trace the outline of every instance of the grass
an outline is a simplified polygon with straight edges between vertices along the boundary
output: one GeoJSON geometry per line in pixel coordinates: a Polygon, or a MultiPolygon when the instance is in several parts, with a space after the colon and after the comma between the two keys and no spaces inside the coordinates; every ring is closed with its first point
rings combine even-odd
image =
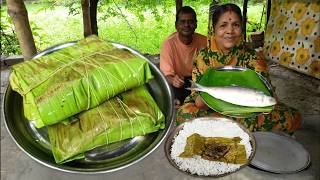
{"type": "MultiPolygon", "coordinates": [[[[121,43],[129,46],[143,53],[158,54],[163,40],[169,35],[175,31],[174,23],[175,19],[175,7],[171,7],[170,12],[166,14],[162,14],[162,18],[161,22],[157,22],[152,15],[145,12],[146,17],[145,21],[141,22],[133,15],[125,11],[126,19],[118,17],[111,17],[104,20],[99,19],[101,15],[98,12],[98,26],[99,36],[104,39],[121,43]]],[[[66,7],[58,6],[53,7],[55,8],[43,10],[42,5],[40,4],[26,4],[30,23],[33,30],[33,34],[35,38],[37,49],[40,51],[51,46],[58,44],[83,38],[83,29],[82,14],[74,15],[68,15],[68,10],[66,7]]],[[[197,14],[198,24],[197,32],[205,35],[207,34],[208,16],[208,6],[204,5],[194,5],[197,14]]],[[[248,15],[250,21],[259,22],[260,20],[262,9],[262,4],[258,5],[248,6],[248,15]]],[[[2,8],[6,8],[6,6],[2,6],[2,8]]]]}
{"type": "Polygon", "coordinates": [[[35,31],[39,34],[39,38],[35,37],[37,47],[40,51],[48,47],[58,44],[83,38],[83,26],[82,17],[80,14],[71,16],[68,15],[68,9],[61,6],[57,6],[53,9],[41,10],[41,5],[37,4],[27,4],[27,8],[29,16],[29,21],[33,30],[35,25],[38,29],[35,31]]]}
{"type": "MultiPolygon", "coordinates": [[[[130,46],[144,53],[154,54],[158,54],[161,45],[164,39],[169,35],[175,31],[175,27],[174,22],[175,20],[174,9],[172,9],[170,14],[163,15],[163,18],[161,22],[157,22],[154,18],[147,18],[144,22],[140,22],[140,21],[133,17],[129,18],[132,29],[130,29],[128,25],[124,19],[114,18],[109,18],[107,21],[98,23],[99,31],[99,36],[109,40],[119,42],[130,46]]],[[[205,21],[204,18],[208,15],[203,15],[198,17],[199,21],[198,25],[197,32],[204,34],[208,33],[207,32],[207,18],[205,21]]]]}

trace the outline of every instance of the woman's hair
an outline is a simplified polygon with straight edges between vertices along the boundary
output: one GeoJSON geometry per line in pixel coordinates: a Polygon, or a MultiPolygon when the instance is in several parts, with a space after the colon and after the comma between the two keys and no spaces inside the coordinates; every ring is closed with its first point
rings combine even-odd
{"type": "Polygon", "coordinates": [[[224,14],[226,12],[231,11],[237,14],[240,20],[241,23],[242,21],[242,13],[240,7],[236,5],[231,3],[227,3],[227,4],[218,5],[214,8],[212,16],[212,26],[215,27],[215,26],[222,14],[224,14]]]}
{"type": "Polygon", "coordinates": [[[180,8],[176,14],[176,19],[175,23],[178,23],[180,13],[181,14],[192,14],[194,18],[195,21],[197,21],[196,16],[196,11],[195,13],[194,9],[189,6],[184,6],[180,8]]]}

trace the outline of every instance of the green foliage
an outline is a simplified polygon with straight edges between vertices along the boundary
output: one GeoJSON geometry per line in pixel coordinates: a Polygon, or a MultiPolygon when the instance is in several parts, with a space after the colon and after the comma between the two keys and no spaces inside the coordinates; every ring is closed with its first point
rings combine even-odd
{"type": "Polygon", "coordinates": [[[1,32],[1,55],[10,55],[21,54],[21,51],[19,46],[19,42],[14,30],[14,27],[13,29],[11,18],[8,17],[5,12],[5,9],[1,9],[1,24],[0,28],[1,32]]]}
{"type": "Polygon", "coordinates": [[[162,18],[161,17],[161,13],[165,13],[167,13],[169,8],[171,7],[169,3],[168,2],[170,1],[152,0],[129,0],[131,1],[125,0],[100,0],[99,3],[98,7],[98,12],[102,14],[102,19],[106,19],[110,17],[114,17],[118,16],[123,18],[124,16],[125,18],[128,12],[138,18],[140,22],[142,22],[146,19],[146,15],[145,12],[150,12],[155,19],[159,22],[161,22],[162,18]],[[159,9],[161,9],[161,12],[160,11],[159,9]]]}
{"type": "MultiPolygon", "coordinates": [[[[97,20],[98,20],[99,36],[107,40],[118,42],[129,46],[143,53],[158,54],[163,41],[166,37],[175,31],[174,21],[175,21],[175,0],[100,0],[98,5],[97,20]]],[[[81,0],[42,0],[37,3],[26,3],[30,22],[37,49],[42,50],[54,45],[83,38],[83,30],[81,4],[81,0]]],[[[208,10],[211,0],[184,0],[184,4],[192,7],[197,11],[198,25],[197,32],[206,35],[208,26],[208,10]]],[[[265,19],[260,23],[263,4],[258,4],[250,5],[249,2],[248,9],[248,19],[251,24],[247,23],[247,32],[251,33],[255,29],[263,31],[265,24],[265,19]]],[[[9,24],[13,28],[9,31],[14,33],[14,29],[9,20],[1,16],[1,28],[6,27],[2,24],[9,24]]],[[[224,0],[227,2],[232,2],[241,5],[244,0],[238,0],[230,1],[224,0]]],[[[12,36],[16,39],[16,48],[20,51],[16,35],[12,36]]],[[[14,40],[10,40],[10,45],[13,44],[14,40]]],[[[16,50],[10,47],[5,49],[12,50],[16,50]]],[[[1,43],[3,48],[3,42],[1,37],[1,43]]],[[[12,54],[20,54],[17,51],[12,54]]]]}
{"type": "Polygon", "coordinates": [[[265,27],[266,19],[266,9],[264,5],[265,4],[257,4],[249,6],[247,12],[248,10],[247,17],[248,15],[247,31],[250,35],[253,32],[260,31],[258,32],[264,31],[265,27]]]}
{"type": "Polygon", "coordinates": [[[38,25],[33,20],[32,22],[31,20],[30,25],[32,32],[33,37],[38,51],[40,50],[39,47],[44,46],[46,46],[49,42],[46,37],[44,33],[43,35],[44,29],[38,25]]]}
{"type": "Polygon", "coordinates": [[[50,9],[50,10],[54,10],[56,6],[62,6],[68,8],[69,15],[76,15],[81,13],[81,0],[40,0],[36,2],[42,3],[41,4],[41,8],[39,9],[40,11],[50,9]]]}
{"type": "MultiPolygon", "coordinates": [[[[69,14],[69,9],[65,7],[61,6],[55,5],[53,9],[46,9],[42,4],[26,4],[28,12],[29,17],[29,21],[31,25],[32,31],[39,37],[34,37],[37,49],[41,51],[49,47],[66,42],[71,41],[77,40],[83,38],[82,14],[72,15],[69,14]]],[[[46,3],[44,6],[47,6],[46,3]]]]}
{"type": "MultiPolygon", "coordinates": [[[[1,28],[0,26],[1,32],[1,54],[4,55],[12,55],[21,54],[21,51],[18,40],[11,17],[6,13],[7,8],[1,8],[1,28]]],[[[39,47],[43,46],[47,46],[49,42],[47,39],[46,35],[44,33],[44,29],[36,23],[33,21],[29,21],[34,40],[38,51],[40,50],[39,47]]],[[[40,10],[39,9],[35,9],[35,12],[40,10]]]]}
{"type": "Polygon", "coordinates": [[[250,5],[261,4],[265,4],[267,0],[249,0],[248,3],[250,5]]]}

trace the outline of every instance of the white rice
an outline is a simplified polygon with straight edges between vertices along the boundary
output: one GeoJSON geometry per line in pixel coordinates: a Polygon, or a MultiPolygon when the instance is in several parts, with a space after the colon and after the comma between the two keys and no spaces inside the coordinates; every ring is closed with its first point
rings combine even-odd
{"type": "Polygon", "coordinates": [[[249,135],[234,122],[227,119],[221,118],[210,118],[210,120],[196,119],[190,122],[185,122],[183,129],[179,131],[178,135],[174,139],[171,149],[171,157],[173,160],[181,170],[189,172],[192,174],[206,176],[214,176],[221,175],[226,173],[233,172],[239,169],[241,165],[239,164],[230,164],[222,162],[215,161],[211,161],[203,159],[199,156],[195,156],[192,158],[182,158],[178,157],[184,150],[186,144],[187,138],[194,133],[197,133],[205,137],[226,137],[228,138],[239,137],[242,139],[239,143],[245,145],[246,152],[247,158],[251,155],[252,148],[249,139],[249,135]]]}

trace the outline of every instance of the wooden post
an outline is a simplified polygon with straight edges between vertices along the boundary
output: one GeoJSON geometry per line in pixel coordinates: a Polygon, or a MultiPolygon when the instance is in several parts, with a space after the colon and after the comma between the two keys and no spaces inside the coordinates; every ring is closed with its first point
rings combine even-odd
{"type": "Polygon", "coordinates": [[[243,5],[243,27],[244,41],[244,47],[246,44],[246,38],[247,40],[246,35],[246,30],[247,16],[247,6],[248,0],[244,0],[243,5]]]}
{"type": "Polygon", "coordinates": [[[176,13],[179,11],[183,4],[183,1],[182,3],[183,0],[176,0],[176,13]]]}
{"type": "Polygon", "coordinates": [[[98,35],[97,17],[97,5],[99,0],[90,0],[90,16],[91,28],[92,34],[94,34],[98,35]]]}
{"type": "Polygon", "coordinates": [[[266,16],[267,20],[266,18],[266,24],[268,22],[270,14],[271,8],[271,0],[267,0],[267,9],[266,13],[267,11],[266,16]]]}
{"type": "Polygon", "coordinates": [[[28,14],[24,3],[23,0],[7,0],[8,13],[11,18],[12,18],[15,29],[23,57],[25,60],[29,59],[34,55],[37,53],[34,40],[30,26],[28,18],[28,14]]]}
{"type": "Polygon", "coordinates": [[[90,36],[90,35],[94,34],[98,35],[97,18],[97,4],[99,0],[81,0],[81,3],[83,15],[83,23],[84,33],[84,37],[90,36]]]}
{"type": "Polygon", "coordinates": [[[83,16],[83,23],[84,37],[90,36],[92,33],[91,25],[90,10],[90,3],[89,1],[91,0],[81,0],[81,4],[83,16]]]}

